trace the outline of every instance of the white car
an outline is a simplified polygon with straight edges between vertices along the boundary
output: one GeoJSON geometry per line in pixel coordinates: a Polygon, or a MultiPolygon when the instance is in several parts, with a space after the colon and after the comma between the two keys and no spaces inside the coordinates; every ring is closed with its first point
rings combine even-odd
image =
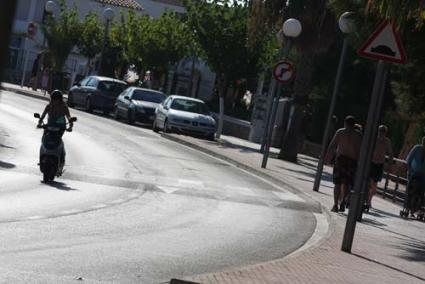
{"type": "Polygon", "coordinates": [[[171,95],[156,108],[155,117],[153,124],[153,131],[157,132],[162,129],[165,132],[170,132],[193,135],[194,136],[200,136],[214,141],[214,137],[216,128],[216,123],[213,117],[211,116],[207,106],[204,102],[198,99],[187,97],[171,95]]]}

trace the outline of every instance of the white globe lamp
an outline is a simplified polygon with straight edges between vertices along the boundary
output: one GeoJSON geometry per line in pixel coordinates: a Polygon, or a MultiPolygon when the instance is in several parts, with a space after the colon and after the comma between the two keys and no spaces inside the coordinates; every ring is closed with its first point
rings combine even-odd
{"type": "Polygon", "coordinates": [[[103,12],[103,16],[107,21],[111,21],[115,17],[115,13],[113,9],[109,8],[106,8],[103,12]]]}
{"type": "Polygon", "coordinates": [[[355,28],[355,22],[353,18],[354,13],[352,12],[344,12],[340,17],[338,22],[340,30],[344,33],[347,34],[354,32],[355,28]]]}
{"type": "Polygon", "coordinates": [[[302,30],[302,26],[300,22],[296,19],[291,18],[291,19],[286,20],[283,25],[283,32],[285,35],[285,36],[294,38],[299,36],[301,34],[302,30]]]}
{"type": "Polygon", "coordinates": [[[45,5],[45,11],[48,13],[53,13],[54,10],[56,5],[55,2],[51,1],[47,1],[45,5]]]}

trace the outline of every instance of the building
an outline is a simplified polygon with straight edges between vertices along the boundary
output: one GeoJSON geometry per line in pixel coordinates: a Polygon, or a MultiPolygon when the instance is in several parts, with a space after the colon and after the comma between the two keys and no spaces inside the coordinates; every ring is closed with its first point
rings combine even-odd
{"type": "MultiPolygon", "coordinates": [[[[32,65],[36,57],[43,49],[43,35],[39,28],[33,39],[28,39],[23,36],[26,32],[29,24],[34,23],[39,27],[42,21],[44,13],[45,5],[48,0],[17,0],[17,8],[14,25],[13,34],[10,44],[9,55],[9,59],[6,66],[8,70],[5,80],[15,83],[20,83],[24,71],[27,74],[31,71],[32,65]]],[[[68,7],[76,7],[80,17],[83,18],[91,11],[96,11],[101,17],[104,9],[109,8],[113,9],[116,15],[126,11],[133,10],[141,14],[153,17],[158,17],[163,13],[168,10],[184,13],[184,9],[180,0],[65,0],[68,7]]],[[[77,54],[71,54],[66,64],[65,71],[71,74],[81,73],[81,68],[85,68],[86,60],[77,54]]],[[[56,14],[60,5],[56,5],[56,14]]]]}

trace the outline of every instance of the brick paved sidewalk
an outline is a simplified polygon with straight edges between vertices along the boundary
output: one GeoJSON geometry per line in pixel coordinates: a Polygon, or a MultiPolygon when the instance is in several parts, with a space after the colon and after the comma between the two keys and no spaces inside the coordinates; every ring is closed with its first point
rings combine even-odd
{"type": "MultiPolygon", "coordinates": [[[[306,250],[284,258],[264,263],[227,271],[187,277],[185,280],[201,283],[425,283],[425,224],[412,220],[406,221],[399,218],[398,214],[400,207],[388,201],[375,197],[370,213],[364,215],[363,223],[358,223],[351,255],[340,250],[346,219],[346,213],[330,214],[330,228],[326,237],[318,244],[306,250]]],[[[269,160],[267,169],[260,169],[262,156],[258,151],[259,145],[235,138],[223,136],[219,142],[212,142],[184,136],[166,134],[165,137],[221,158],[263,176],[267,176],[287,189],[299,191],[300,196],[304,194],[319,202],[326,208],[330,209],[333,202],[332,196],[333,192],[330,169],[325,168],[323,181],[319,192],[312,192],[316,164],[316,160],[310,157],[300,155],[299,163],[295,164],[276,159],[277,149],[271,149],[272,156],[269,160]]]]}

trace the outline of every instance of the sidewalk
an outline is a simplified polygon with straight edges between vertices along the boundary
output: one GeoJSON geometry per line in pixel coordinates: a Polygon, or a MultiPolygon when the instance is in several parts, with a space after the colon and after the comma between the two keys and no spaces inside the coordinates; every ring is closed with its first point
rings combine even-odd
{"type": "MultiPolygon", "coordinates": [[[[217,142],[207,141],[180,135],[163,134],[164,137],[202,151],[225,160],[258,175],[266,177],[284,188],[321,204],[325,215],[329,217],[329,230],[323,239],[309,248],[278,260],[227,271],[188,277],[184,280],[202,283],[337,283],[425,283],[425,224],[417,221],[400,219],[398,215],[400,207],[387,200],[375,197],[370,214],[364,214],[364,221],[357,225],[352,254],[345,253],[340,250],[346,219],[346,213],[330,214],[327,210],[331,208],[333,201],[333,186],[331,180],[331,170],[325,167],[320,192],[312,192],[317,160],[300,154],[298,165],[277,159],[278,149],[272,149],[266,170],[261,168],[262,155],[259,151],[259,145],[235,138],[224,136],[217,142]]],[[[47,100],[49,96],[44,96],[42,92],[36,92],[13,84],[2,83],[3,89],[25,95],[47,100]]]]}
{"type": "MultiPolygon", "coordinates": [[[[348,211],[344,213],[333,213],[329,215],[330,226],[326,237],[317,244],[308,249],[277,260],[233,270],[189,277],[184,280],[202,283],[336,283],[425,283],[425,224],[414,220],[403,220],[398,217],[400,206],[375,196],[370,214],[364,214],[363,222],[357,224],[352,253],[348,254],[340,250],[348,211]]],[[[320,192],[312,192],[317,160],[311,157],[300,155],[298,165],[277,159],[278,149],[271,149],[271,155],[268,161],[267,169],[261,169],[262,155],[259,151],[259,145],[232,137],[222,136],[219,142],[211,142],[181,135],[163,134],[165,138],[178,142],[220,158],[259,175],[265,176],[284,187],[301,195],[305,195],[322,204],[328,215],[333,202],[333,187],[330,168],[325,168],[320,192]]]]}
{"type": "MultiPolygon", "coordinates": [[[[2,82],[1,83],[0,89],[2,89],[6,91],[17,93],[22,95],[36,98],[41,99],[48,101],[50,100],[50,97],[48,93],[43,91],[39,89],[37,91],[33,90],[32,89],[25,86],[22,88],[18,85],[2,82]]],[[[64,94],[64,98],[66,99],[68,95],[64,94]]]]}

